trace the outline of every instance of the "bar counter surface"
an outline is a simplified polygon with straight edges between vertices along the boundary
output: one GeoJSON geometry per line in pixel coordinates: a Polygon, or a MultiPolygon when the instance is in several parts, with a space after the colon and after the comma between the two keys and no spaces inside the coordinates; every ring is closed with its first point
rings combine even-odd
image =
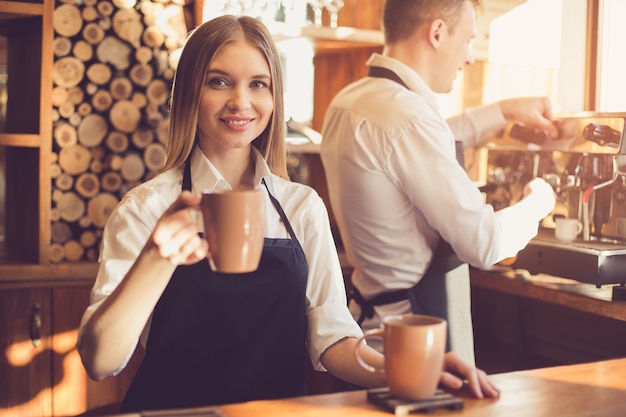
{"type": "Polygon", "coordinates": [[[501,267],[495,266],[490,271],[471,268],[471,281],[472,285],[526,298],[533,299],[578,310],[584,312],[621,321],[626,321],[626,301],[612,300],[613,285],[605,285],[600,287],[584,282],[543,274],[533,275],[524,270],[515,270],[508,267],[501,267]]]}
{"type": "MultiPolygon", "coordinates": [[[[463,416],[488,417],[492,416],[537,417],[594,416],[611,417],[626,416],[626,358],[604,361],[497,374],[490,376],[502,391],[499,399],[474,399],[464,392],[452,393],[464,401],[464,408],[460,410],[448,410],[442,409],[426,415],[441,416],[463,416]]],[[[353,391],[277,400],[247,402],[216,407],[149,412],[123,415],[127,417],[186,416],[224,417],[347,417],[388,416],[394,414],[368,402],[364,390],[353,391]]]]}

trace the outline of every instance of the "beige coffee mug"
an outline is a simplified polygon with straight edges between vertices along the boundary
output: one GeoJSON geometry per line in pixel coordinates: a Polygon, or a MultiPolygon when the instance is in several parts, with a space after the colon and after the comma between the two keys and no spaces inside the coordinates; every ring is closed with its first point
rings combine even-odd
{"type": "Polygon", "coordinates": [[[243,273],[255,271],[258,267],[262,253],[265,235],[265,193],[261,190],[218,190],[211,192],[204,192],[202,196],[201,210],[203,217],[205,236],[209,244],[209,253],[208,257],[211,268],[216,272],[227,273],[243,273]]]}
{"type": "Polygon", "coordinates": [[[578,235],[582,232],[583,226],[581,222],[577,219],[573,218],[557,218],[555,222],[555,236],[557,240],[568,243],[574,241],[578,235]]]}
{"type": "Polygon", "coordinates": [[[422,400],[432,398],[435,394],[442,371],[446,345],[447,329],[447,323],[444,319],[432,316],[412,314],[389,316],[383,319],[383,327],[365,332],[363,337],[359,339],[355,349],[356,360],[367,371],[378,374],[387,380],[391,394],[397,397],[413,400],[422,400]],[[383,338],[385,362],[384,368],[377,368],[365,362],[361,356],[360,351],[361,344],[367,339],[372,337],[383,338]]]}

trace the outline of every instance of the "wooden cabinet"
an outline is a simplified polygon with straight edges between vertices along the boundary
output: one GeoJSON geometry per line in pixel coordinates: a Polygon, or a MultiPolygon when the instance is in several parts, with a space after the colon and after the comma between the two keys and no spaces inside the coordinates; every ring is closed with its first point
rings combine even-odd
{"type": "Polygon", "coordinates": [[[383,45],[372,43],[318,39],[314,43],[314,95],[312,128],[321,132],[325,113],[332,98],[345,86],[354,81],[367,75],[368,68],[366,62],[373,52],[382,52],[383,45]]]}
{"type": "MultiPolygon", "coordinates": [[[[89,293],[97,272],[96,257],[104,221],[97,224],[92,218],[105,219],[112,204],[98,204],[94,217],[90,215],[90,199],[79,201],[86,210],[66,212],[67,204],[59,204],[78,187],[78,174],[63,171],[60,147],[82,140],[76,134],[63,137],[62,132],[77,132],[79,125],[102,104],[97,98],[134,92],[123,89],[106,94],[112,88],[88,77],[116,61],[99,47],[98,36],[127,22],[123,17],[130,15],[133,25],[132,35],[138,35],[136,23],[140,22],[139,12],[128,2],[23,0],[0,2],[0,416],[17,415],[31,416],[72,415],[120,401],[129,383],[133,365],[119,376],[100,382],[89,381],[74,347],[78,325],[89,300],[89,293]],[[67,253],[68,243],[90,247],[89,256],[78,259],[57,255],[56,247],[67,253]],[[36,316],[40,317],[41,345],[33,346],[31,338],[36,316]],[[81,85],[67,86],[67,78],[83,81],[81,85]],[[71,129],[56,131],[59,123],[66,123],[71,129]],[[63,64],[78,61],[82,62],[81,66],[63,64]],[[72,61],[60,61],[71,55],[72,61]]],[[[68,152],[69,166],[87,162],[92,188],[104,177],[103,165],[118,166],[123,157],[104,142],[92,147],[82,146],[82,153],[68,152]]],[[[139,45],[133,51],[120,39],[115,45],[127,51],[133,64],[147,60],[151,66],[138,68],[137,73],[155,75],[154,80],[168,79],[173,73],[165,47],[139,45]]],[[[140,115],[166,113],[159,105],[149,101],[168,95],[166,88],[136,97],[136,102],[143,103],[146,110],[140,115]]],[[[164,25],[171,24],[185,37],[185,19],[174,19],[170,14],[164,25]]],[[[158,137],[138,134],[133,137],[135,147],[151,148],[144,139],[158,137]]],[[[169,2],[177,13],[176,17],[183,15],[181,3],[169,2]]],[[[178,45],[177,38],[171,33],[166,41],[178,45]]],[[[115,188],[121,196],[130,184],[115,188]]],[[[151,27],[152,42],[161,39],[151,27]]],[[[110,74],[120,78],[120,70],[114,67],[110,74]]],[[[100,112],[108,116],[108,107],[100,112]]]]}
{"type": "Polygon", "coordinates": [[[49,290],[39,289],[15,290],[0,291],[0,350],[3,354],[0,358],[0,415],[48,416],[52,414],[52,397],[50,387],[52,383],[52,352],[50,344],[50,336],[52,332],[51,315],[51,299],[49,290]],[[39,332],[41,342],[40,346],[35,346],[32,338],[36,336],[33,332],[39,332]],[[39,326],[35,323],[39,319],[39,326]]]}
{"type": "Polygon", "coordinates": [[[52,128],[50,99],[52,88],[52,17],[54,0],[42,0],[38,2],[0,1],[0,37],[4,46],[0,60],[4,79],[0,120],[0,181],[5,182],[0,185],[5,191],[1,212],[3,220],[0,230],[0,260],[4,262],[19,262],[32,263],[47,262],[47,251],[50,234],[50,186],[49,161],[52,128]]]}
{"type": "Polygon", "coordinates": [[[167,102],[176,64],[175,52],[188,33],[188,6],[175,0],[131,2],[23,0],[19,1],[0,1],[0,274],[6,264],[45,265],[66,262],[95,262],[98,256],[101,233],[108,216],[127,190],[155,175],[164,163],[167,138],[167,102]]]}
{"type": "Polygon", "coordinates": [[[611,300],[611,285],[598,288],[589,284],[542,274],[528,275],[511,270],[485,271],[471,268],[472,296],[472,312],[476,349],[477,365],[490,373],[514,371],[524,369],[595,361],[623,357],[626,350],[626,338],[620,337],[626,330],[626,303],[611,300]]]}
{"type": "Polygon", "coordinates": [[[100,382],[90,381],[83,368],[79,356],[74,346],[81,317],[89,301],[91,282],[79,283],[73,282],[59,283],[54,287],[38,285],[34,289],[24,283],[12,289],[0,289],[0,376],[0,416],[64,416],[77,415],[87,411],[97,409],[115,412],[127,389],[141,358],[141,351],[136,354],[127,368],[117,376],[108,378],[100,382]]]}
{"type": "MultiPolygon", "coordinates": [[[[373,52],[381,53],[383,48],[381,44],[359,42],[316,39],[314,43],[314,82],[313,115],[311,123],[311,127],[317,131],[322,130],[325,113],[333,97],[344,87],[354,81],[367,75],[368,68],[366,62],[373,52]]],[[[338,247],[342,246],[340,237],[330,203],[325,175],[319,154],[313,153],[304,156],[307,166],[307,177],[305,183],[315,189],[323,200],[328,210],[331,225],[338,247]]]]}
{"type": "MultiPolygon", "coordinates": [[[[353,0],[351,1],[344,1],[344,5],[338,15],[338,26],[343,27],[350,27],[362,29],[367,29],[380,30],[382,23],[382,13],[385,0],[353,0]]],[[[325,10],[322,14],[322,24],[326,27],[330,25],[330,15],[325,10]]],[[[309,9],[309,20],[313,21],[312,11],[309,9]]]]}

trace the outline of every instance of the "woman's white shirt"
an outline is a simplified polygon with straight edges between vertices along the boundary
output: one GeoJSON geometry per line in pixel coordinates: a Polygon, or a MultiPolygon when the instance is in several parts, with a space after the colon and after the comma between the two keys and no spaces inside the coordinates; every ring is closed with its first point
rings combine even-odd
{"type": "MultiPolygon", "coordinates": [[[[312,188],[302,184],[285,180],[273,174],[258,151],[253,150],[256,158],[255,173],[255,188],[264,187],[261,182],[264,178],[271,193],[280,203],[304,251],[308,267],[308,280],[306,290],[307,337],[306,343],[313,366],[318,370],[325,370],[319,361],[321,354],[329,347],[346,337],[360,337],[363,333],[348,310],[342,272],[330,227],[327,210],[321,198],[312,188]]],[[[109,217],[103,233],[99,270],[91,295],[91,302],[82,319],[77,345],[79,345],[83,326],[100,304],[118,285],[136,260],[163,213],[176,199],[182,190],[183,167],[177,167],[164,172],[129,191],[109,217]]],[[[231,188],[213,164],[196,148],[191,159],[192,193],[199,196],[203,190],[227,189],[231,188]]],[[[276,210],[268,209],[266,213],[267,238],[290,238],[276,210]]],[[[140,339],[145,347],[150,326],[149,320],[140,339]]],[[[124,367],[134,352],[130,351],[126,361],[112,374],[118,374],[124,367]]],[[[203,230],[201,215],[196,215],[199,230],[203,230]]],[[[267,208],[273,207],[266,193],[267,208]]]]}

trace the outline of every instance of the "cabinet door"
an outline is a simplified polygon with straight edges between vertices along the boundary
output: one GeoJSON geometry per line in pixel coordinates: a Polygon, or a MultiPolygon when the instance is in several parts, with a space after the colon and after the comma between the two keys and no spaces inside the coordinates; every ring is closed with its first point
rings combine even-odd
{"type": "Polygon", "coordinates": [[[88,304],[90,295],[90,287],[82,288],[56,288],[52,290],[52,316],[54,337],[52,341],[52,347],[55,353],[52,361],[53,377],[55,383],[53,393],[54,415],[59,416],[77,415],[87,410],[87,389],[88,379],[75,346],[78,328],[83,314],[88,304]]]}
{"type": "Polygon", "coordinates": [[[73,288],[56,288],[52,290],[52,316],[54,336],[52,342],[52,348],[54,352],[52,363],[54,386],[53,392],[54,416],[78,415],[87,411],[96,409],[107,414],[116,413],[142,357],[140,348],[123,371],[114,377],[110,377],[98,382],[91,380],[87,375],[75,346],[79,326],[84,312],[89,304],[91,287],[73,288]]]}
{"type": "Polygon", "coordinates": [[[314,67],[314,112],[311,124],[313,129],[321,131],[325,114],[329,104],[335,95],[346,85],[367,75],[368,69],[366,62],[373,52],[381,53],[383,49],[382,45],[356,42],[317,40],[315,44],[314,67]]]}
{"type": "Polygon", "coordinates": [[[51,342],[51,310],[49,289],[0,290],[0,416],[52,416],[52,403],[50,386],[52,386],[51,363],[54,353],[51,342]]]}

